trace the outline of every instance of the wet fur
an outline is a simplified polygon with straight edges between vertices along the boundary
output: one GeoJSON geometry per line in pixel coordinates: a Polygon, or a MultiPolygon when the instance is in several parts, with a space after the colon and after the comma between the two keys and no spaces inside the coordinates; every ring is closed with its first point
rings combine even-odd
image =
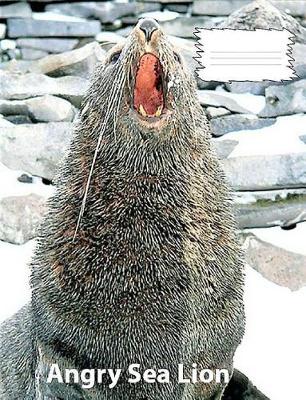
{"type": "Polygon", "coordinates": [[[144,128],[130,110],[130,88],[136,64],[142,50],[135,33],[131,33],[116,64],[106,62],[98,67],[82,107],[69,152],[58,176],[56,193],[49,203],[49,210],[43,224],[32,264],[32,304],[21,317],[26,319],[24,330],[18,329],[21,341],[33,340],[34,346],[27,347],[29,364],[21,373],[8,367],[13,361],[4,354],[13,346],[15,350],[14,363],[18,364],[21,353],[13,340],[5,334],[1,335],[0,386],[1,400],[15,400],[23,390],[23,399],[78,399],[117,400],[136,399],[175,400],[218,399],[224,389],[219,385],[178,385],[174,378],[170,384],[155,385],[121,383],[111,391],[105,384],[89,390],[57,384],[46,385],[46,376],[51,363],[58,363],[61,368],[126,368],[132,363],[140,363],[143,368],[168,368],[174,377],[179,362],[189,366],[195,361],[200,368],[232,368],[233,354],[242,337],[244,328],[243,293],[243,264],[232,215],[231,203],[223,172],[211,147],[209,124],[196,97],[195,84],[185,68],[175,60],[172,46],[161,33],[156,48],[166,76],[175,83],[170,89],[169,105],[173,110],[168,123],[157,129],[144,128]]]}

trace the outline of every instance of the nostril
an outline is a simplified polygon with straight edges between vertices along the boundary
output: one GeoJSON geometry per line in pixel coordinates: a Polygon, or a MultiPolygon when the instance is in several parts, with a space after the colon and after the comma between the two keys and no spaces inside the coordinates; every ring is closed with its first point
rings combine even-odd
{"type": "Polygon", "coordinates": [[[141,21],[139,25],[139,29],[142,30],[145,35],[145,38],[148,43],[151,39],[152,35],[154,31],[158,30],[159,26],[157,22],[155,20],[151,19],[145,19],[141,21]]]}

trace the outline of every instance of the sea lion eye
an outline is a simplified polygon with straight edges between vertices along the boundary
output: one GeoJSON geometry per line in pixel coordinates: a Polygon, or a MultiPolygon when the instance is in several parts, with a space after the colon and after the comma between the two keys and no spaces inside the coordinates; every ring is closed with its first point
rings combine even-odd
{"type": "Polygon", "coordinates": [[[181,64],[181,58],[178,54],[174,52],[174,57],[177,62],[181,64]]]}
{"type": "Polygon", "coordinates": [[[118,60],[121,54],[121,51],[119,51],[111,55],[110,59],[110,63],[116,63],[118,60]]]}

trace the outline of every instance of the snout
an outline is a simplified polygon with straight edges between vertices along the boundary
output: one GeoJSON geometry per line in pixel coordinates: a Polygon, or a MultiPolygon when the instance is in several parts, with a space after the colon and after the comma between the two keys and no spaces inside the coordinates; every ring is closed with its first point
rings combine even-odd
{"type": "Polygon", "coordinates": [[[137,35],[139,39],[143,44],[150,45],[154,45],[154,41],[155,42],[162,31],[160,26],[156,20],[152,18],[141,18],[138,22],[134,30],[137,35]]]}

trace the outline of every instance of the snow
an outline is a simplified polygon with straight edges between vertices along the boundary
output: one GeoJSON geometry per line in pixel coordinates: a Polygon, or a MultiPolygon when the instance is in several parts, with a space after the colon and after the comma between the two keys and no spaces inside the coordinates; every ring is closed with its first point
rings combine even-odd
{"type": "Polygon", "coordinates": [[[305,344],[306,334],[306,321],[305,317],[306,301],[306,288],[294,292],[268,281],[248,266],[246,273],[245,303],[247,320],[246,331],[242,344],[238,347],[235,357],[235,367],[245,373],[262,392],[272,400],[301,399],[304,392],[306,348],[305,344]]]}
{"type": "Polygon", "coordinates": [[[275,124],[264,128],[253,130],[243,130],[235,132],[231,132],[223,136],[219,140],[235,140],[239,142],[232,152],[229,157],[261,155],[267,155],[282,154],[306,152],[306,144],[298,137],[306,134],[306,114],[294,114],[296,115],[288,116],[278,117],[275,124]]]}
{"type": "Polygon", "coordinates": [[[35,243],[35,241],[31,241],[23,245],[14,245],[0,241],[0,251],[1,265],[0,269],[1,273],[0,286],[0,323],[4,320],[12,315],[20,309],[25,304],[30,300],[29,275],[29,269],[27,264],[30,260],[35,243]]]}
{"type": "Polygon", "coordinates": [[[306,222],[298,224],[295,229],[287,230],[279,228],[281,227],[276,227],[260,229],[250,229],[245,231],[254,233],[258,237],[262,240],[269,242],[276,246],[281,247],[287,250],[305,255],[306,255],[306,222]]]}
{"type": "Polygon", "coordinates": [[[22,175],[23,171],[15,171],[11,170],[4,165],[0,161],[0,179],[1,185],[0,198],[11,196],[23,196],[28,195],[32,193],[47,197],[48,197],[52,194],[54,190],[52,186],[47,185],[43,184],[41,178],[35,177],[33,179],[33,183],[22,183],[17,180],[18,177],[22,175]]]}

